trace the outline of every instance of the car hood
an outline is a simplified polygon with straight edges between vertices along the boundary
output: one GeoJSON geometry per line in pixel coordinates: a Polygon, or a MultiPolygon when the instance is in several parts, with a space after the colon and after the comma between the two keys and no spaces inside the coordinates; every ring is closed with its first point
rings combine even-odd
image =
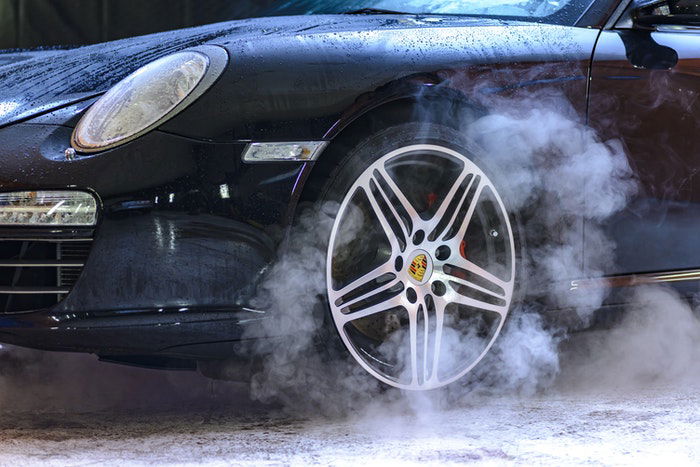
{"type": "Polygon", "coordinates": [[[205,43],[228,43],[239,40],[265,39],[274,36],[326,33],[332,32],[429,27],[482,26],[503,25],[507,23],[493,19],[441,16],[368,15],[312,15],[308,16],[259,18],[233,21],[180,30],[154,34],[66,50],[35,50],[0,53],[0,127],[38,115],[68,104],[103,93],[127,75],[146,63],[173,52],[205,43]]]}

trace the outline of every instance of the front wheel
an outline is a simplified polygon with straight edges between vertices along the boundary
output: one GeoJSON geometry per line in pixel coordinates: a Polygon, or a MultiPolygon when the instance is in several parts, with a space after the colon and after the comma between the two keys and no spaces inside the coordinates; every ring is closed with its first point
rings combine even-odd
{"type": "Polygon", "coordinates": [[[411,390],[427,390],[447,385],[466,375],[484,358],[501,332],[512,306],[516,282],[516,243],[510,216],[500,195],[496,180],[480,155],[452,129],[436,124],[409,124],[396,125],[364,139],[341,161],[324,190],[324,200],[340,203],[328,242],[326,269],[327,297],[331,320],[343,345],[355,361],[375,378],[390,386],[411,390]]]}

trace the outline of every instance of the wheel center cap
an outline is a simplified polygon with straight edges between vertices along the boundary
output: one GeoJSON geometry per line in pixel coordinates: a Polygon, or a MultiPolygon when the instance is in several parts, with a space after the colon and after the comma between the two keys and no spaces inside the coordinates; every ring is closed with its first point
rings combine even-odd
{"type": "Polygon", "coordinates": [[[414,250],[409,257],[411,261],[408,266],[407,271],[409,278],[415,285],[424,285],[431,277],[433,270],[433,262],[429,254],[423,250],[414,250]]]}

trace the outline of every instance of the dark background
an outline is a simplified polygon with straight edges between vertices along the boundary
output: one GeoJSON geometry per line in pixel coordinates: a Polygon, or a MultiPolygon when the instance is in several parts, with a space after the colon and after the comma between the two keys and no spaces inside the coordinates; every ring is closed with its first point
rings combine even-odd
{"type": "Polygon", "coordinates": [[[0,0],[0,49],[27,48],[58,45],[73,46],[89,44],[156,32],[216,22],[275,13],[270,10],[271,5],[283,3],[278,0],[0,0]]]}

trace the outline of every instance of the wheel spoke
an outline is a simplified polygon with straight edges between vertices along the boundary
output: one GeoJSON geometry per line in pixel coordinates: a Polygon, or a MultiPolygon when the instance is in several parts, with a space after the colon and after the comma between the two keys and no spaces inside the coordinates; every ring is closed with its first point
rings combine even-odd
{"type": "Polygon", "coordinates": [[[390,178],[386,171],[378,171],[382,180],[385,181],[389,189],[388,193],[385,185],[383,185],[378,177],[374,173],[372,179],[384,202],[388,206],[395,221],[401,229],[405,239],[408,243],[411,233],[411,226],[398,212],[394,204],[391,200],[391,194],[400,202],[402,207],[410,217],[411,213],[412,207],[401,191],[393,184],[394,188],[390,183],[390,178]]]}
{"type": "Polygon", "coordinates": [[[354,312],[346,314],[341,313],[337,313],[334,315],[336,320],[338,320],[340,325],[342,326],[351,321],[360,319],[395,308],[401,305],[401,301],[399,296],[395,296],[379,303],[375,304],[354,312]]]}
{"type": "MultiPolygon", "coordinates": [[[[468,208],[463,220],[461,220],[461,224],[455,235],[451,238],[455,238],[461,241],[465,237],[466,231],[470,223],[477,205],[478,205],[480,197],[483,192],[485,185],[478,180],[474,183],[477,183],[474,194],[469,202],[468,208]]],[[[452,219],[451,223],[455,221],[455,219],[452,219]]]]}
{"type": "MultiPolygon", "coordinates": [[[[503,290],[508,295],[512,289],[512,279],[509,281],[504,281],[493,274],[472,262],[464,258],[460,255],[456,254],[448,261],[448,265],[463,269],[479,277],[483,281],[493,284],[503,290]]],[[[452,276],[450,276],[450,280],[452,280],[452,276]]]]}
{"type": "Polygon", "coordinates": [[[418,367],[417,360],[417,319],[418,321],[417,314],[419,310],[418,307],[413,307],[409,312],[409,332],[410,348],[411,370],[411,385],[417,384],[418,367]]]}
{"type": "Polygon", "coordinates": [[[503,293],[498,293],[467,280],[451,275],[445,275],[445,280],[452,282],[458,285],[470,288],[498,299],[506,300],[505,290],[503,293]]]}
{"type": "Polygon", "coordinates": [[[446,282],[450,285],[452,302],[465,305],[479,309],[497,313],[503,317],[507,314],[508,308],[508,302],[507,298],[512,294],[513,285],[513,281],[504,281],[488,271],[472,262],[464,258],[459,255],[455,255],[457,260],[450,259],[457,267],[469,272],[478,278],[480,282],[493,285],[503,292],[495,292],[487,287],[476,284],[474,280],[469,280],[451,275],[444,275],[446,282]],[[504,305],[494,304],[475,297],[462,294],[458,292],[457,287],[462,286],[478,291],[483,294],[494,298],[503,301],[504,305]]]}
{"type": "Polygon", "coordinates": [[[396,184],[393,179],[386,170],[383,165],[379,165],[376,169],[388,187],[391,192],[386,194],[393,195],[400,204],[403,209],[408,215],[410,219],[419,219],[418,213],[399,187],[396,184]]]}
{"type": "Polygon", "coordinates": [[[472,173],[465,167],[457,179],[453,184],[444,199],[431,221],[435,223],[435,228],[430,234],[430,238],[437,238],[441,235],[454,223],[455,219],[458,214],[466,196],[474,182],[474,176],[469,182],[467,187],[460,197],[459,203],[452,213],[447,213],[448,209],[454,200],[457,193],[464,182],[466,177],[472,173]],[[448,222],[447,220],[448,215],[450,217],[448,222]]]}
{"type": "Polygon", "coordinates": [[[449,302],[468,306],[480,310],[493,312],[498,314],[504,319],[508,311],[507,303],[504,299],[504,305],[495,304],[476,298],[464,295],[456,291],[454,287],[451,283],[450,286],[451,290],[448,298],[449,302]]]}
{"type": "Polygon", "coordinates": [[[375,197],[368,182],[367,184],[362,187],[369,201],[374,214],[380,223],[387,239],[391,245],[392,251],[397,252],[403,251],[402,250],[401,246],[392,227],[389,220],[381,208],[378,201],[375,197]]]}
{"type": "Polygon", "coordinates": [[[342,308],[351,307],[365,300],[375,297],[379,296],[381,293],[389,291],[391,289],[402,282],[398,278],[394,278],[394,279],[383,284],[378,287],[367,292],[346,302],[345,302],[340,305],[342,308]]]}
{"type": "Polygon", "coordinates": [[[423,383],[427,382],[428,378],[428,364],[430,357],[429,340],[430,342],[430,329],[429,310],[427,305],[426,300],[423,300],[423,305],[421,309],[423,316],[424,329],[423,346],[422,353],[423,351],[422,360],[422,381],[423,383]]]}
{"type": "Polygon", "coordinates": [[[438,383],[438,373],[440,361],[440,356],[442,340],[442,335],[444,320],[445,304],[443,300],[438,298],[434,301],[436,317],[435,338],[433,348],[433,359],[431,373],[429,380],[432,384],[438,383]]]}
{"type": "Polygon", "coordinates": [[[391,261],[387,261],[387,262],[367,273],[355,279],[350,283],[336,291],[329,287],[329,296],[332,302],[334,302],[340,298],[349,294],[377,279],[386,274],[393,273],[394,269],[391,261]]]}

